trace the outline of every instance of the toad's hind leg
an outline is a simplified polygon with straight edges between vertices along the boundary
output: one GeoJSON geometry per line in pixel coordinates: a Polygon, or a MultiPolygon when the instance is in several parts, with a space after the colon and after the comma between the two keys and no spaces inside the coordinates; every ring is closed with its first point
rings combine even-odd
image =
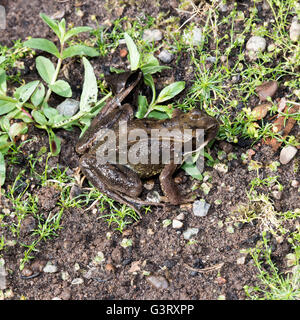
{"type": "Polygon", "coordinates": [[[138,175],[130,169],[122,165],[106,163],[107,164],[98,164],[95,155],[87,154],[80,159],[80,167],[83,173],[90,182],[103,193],[109,197],[119,202],[127,205],[137,212],[140,216],[140,208],[139,201],[134,200],[140,195],[142,188],[142,183],[138,175]]]}

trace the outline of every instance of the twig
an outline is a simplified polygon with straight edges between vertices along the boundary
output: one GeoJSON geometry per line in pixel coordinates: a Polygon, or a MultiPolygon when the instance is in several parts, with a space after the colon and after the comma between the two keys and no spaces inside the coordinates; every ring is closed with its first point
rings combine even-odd
{"type": "Polygon", "coordinates": [[[211,271],[216,270],[222,268],[222,267],[224,264],[225,263],[221,263],[214,266],[201,269],[194,268],[184,263],[183,265],[188,269],[196,272],[202,273],[211,271]]]}

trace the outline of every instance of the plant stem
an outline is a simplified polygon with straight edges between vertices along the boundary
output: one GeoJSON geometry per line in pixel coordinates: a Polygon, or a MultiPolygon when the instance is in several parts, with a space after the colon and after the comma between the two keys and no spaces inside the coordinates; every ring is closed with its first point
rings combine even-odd
{"type": "MultiPolygon", "coordinates": [[[[59,57],[57,64],[55,72],[51,81],[51,85],[53,85],[56,81],[61,67],[62,61],[64,59],[60,58],[59,57]]],[[[44,103],[47,103],[52,92],[52,89],[49,87],[46,95],[44,101],[44,103]]],[[[61,43],[61,45],[60,56],[62,57],[63,50],[64,46],[64,43],[61,43]]]]}

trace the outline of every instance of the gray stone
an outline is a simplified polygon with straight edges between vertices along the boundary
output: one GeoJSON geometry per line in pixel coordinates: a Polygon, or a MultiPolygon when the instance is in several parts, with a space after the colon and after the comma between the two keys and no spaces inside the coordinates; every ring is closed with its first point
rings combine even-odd
{"type": "Polygon", "coordinates": [[[259,36],[253,36],[247,41],[246,48],[249,52],[250,51],[256,52],[261,51],[263,52],[266,48],[266,41],[263,37],[259,36]]]}
{"type": "Polygon", "coordinates": [[[163,34],[162,33],[159,29],[155,29],[151,30],[152,29],[146,29],[143,34],[143,40],[147,42],[159,41],[163,38],[163,34]]]}
{"type": "Polygon", "coordinates": [[[276,191],[272,191],[272,194],[273,196],[276,200],[280,200],[282,196],[282,192],[278,190],[274,190],[276,191]]]}
{"type": "Polygon", "coordinates": [[[190,33],[190,30],[185,32],[183,37],[186,43],[191,45],[196,46],[200,45],[202,41],[202,32],[200,28],[195,27],[192,31],[192,33],[190,33]]]}
{"type": "Polygon", "coordinates": [[[225,12],[229,11],[228,10],[228,6],[225,4],[221,4],[219,7],[219,11],[224,13],[225,12]]]}
{"type": "Polygon", "coordinates": [[[180,221],[176,219],[173,219],[172,223],[172,227],[175,229],[179,229],[183,227],[183,223],[180,221]]]}
{"type": "Polygon", "coordinates": [[[67,98],[67,99],[57,106],[57,109],[60,114],[65,116],[67,117],[71,117],[76,114],[79,109],[79,101],[75,100],[76,99],[67,98]]]}
{"type": "Polygon", "coordinates": [[[48,262],[44,268],[43,267],[43,272],[48,273],[56,273],[58,270],[57,266],[52,264],[51,262],[48,262]]]}
{"type": "Polygon", "coordinates": [[[186,240],[190,240],[193,236],[198,234],[199,230],[198,228],[189,228],[184,232],[183,233],[184,239],[186,240]]]}
{"type": "Polygon", "coordinates": [[[280,155],[280,159],[279,159],[282,164],[286,164],[290,162],[293,159],[297,152],[297,148],[296,148],[293,146],[285,146],[281,151],[280,155]]]}
{"type": "Polygon", "coordinates": [[[216,61],[216,57],[210,56],[206,58],[206,61],[209,63],[215,63],[216,61]]]}
{"type": "Polygon", "coordinates": [[[0,290],[5,290],[7,287],[7,283],[6,279],[7,273],[5,267],[5,262],[3,258],[1,258],[0,261],[0,290]]]}
{"type": "Polygon", "coordinates": [[[2,30],[6,29],[6,16],[5,7],[1,5],[0,6],[0,30],[2,30]]]}
{"type": "Polygon", "coordinates": [[[81,278],[76,278],[72,280],[71,284],[74,285],[79,285],[83,283],[85,281],[81,278]]]}
{"type": "Polygon", "coordinates": [[[159,53],[158,58],[164,63],[169,63],[173,60],[174,56],[174,55],[167,50],[163,49],[165,50],[163,50],[159,53]]]}
{"type": "Polygon", "coordinates": [[[195,216],[202,217],[206,216],[210,207],[210,204],[207,203],[203,200],[198,200],[193,203],[193,212],[195,216]]]}
{"type": "Polygon", "coordinates": [[[151,202],[160,203],[161,201],[161,199],[159,193],[156,191],[152,191],[148,193],[146,199],[146,201],[151,202]]]}
{"type": "Polygon", "coordinates": [[[289,32],[291,41],[296,42],[297,42],[300,36],[300,24],[297,16],[293,18],[292,21],[291,25],[290,30],[289,32]]]}
{"type": "Polygon", "coordinates": [[[159,289],[167,289],[168,287],[168,282],[164,277],[160,276],[151,276],[147,277],[147,280],[154,288],[159,289]]]}

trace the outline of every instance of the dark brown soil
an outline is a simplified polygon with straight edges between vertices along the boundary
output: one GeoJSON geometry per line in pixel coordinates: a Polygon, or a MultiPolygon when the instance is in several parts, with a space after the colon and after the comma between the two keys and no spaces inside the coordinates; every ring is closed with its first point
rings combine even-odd
{"type": "MultiPolygon", "coordinates": [[[[248,150],[250,146],[233,145],[233,150],[237,155],[237,160],[228,161],[229,170],[225,174],[209,167],[205,169],[212,174],[212,188],[207,196],[201,190],[198,195],[211,205],[208,215],[200,218],[194,216],[191,207],[172,207],[164,211],[158,208],[152,208],[152,213],[147,213],[137,225],[130,226],[123,235],[112,230],[103,219],[99,219],[99,212],[75,208],[64,210],[61,222],[62,229],[57,231],[57,237],[39,244],[38,251],[33,253],[35,258],[28,266],[38,262],[42,266],[48,261],[57,266],[57,273],[41,273],[36,277],[25,279],[20,276],[19,263],[24,253],[24,247],[17,245],[6,248],[3,255],[9,275],[7,276],[8,286],[13,292],[13,299],[18,299],[22,296],[34,300],[58,297],[62,299],[183,299],[191,300],[216,299],[222,295],[228,300],[246,299],[244,285],[252,286],[257,283],[257,269],[248,255],[243,263],[238,265],[237,260],[243,256],[242,249],[253,247],[260,238],[261,230],[257,224],[240,224],[234,227],[234,233],[228,233],[226,221],[235,205],[248,202],[246,191],[251,180],[256,177],[256,171],[249,171],[247,165],[242,163],[240,155],[248,150]],[[168,282],[168,288],[160,290],[155,288],[146,280],[147,276],[146,272],[158,276],[163,276],[168,282]],[[178,231],[170,226],[163,228],[163,220],[175,218],[180,212],[184,212],[184,228],[178,231]],[[199,228],[195,244],[188,245],[182,234],[189,227],[199,228]],[[99,251],[104,254],[105,262],[98,264],[92,264],[99,251]],[[132,240],[132,246],[125,249],[119,245],[124,237],[132,240]],[[71,284],[76,277],[84,280],[82,284],[71,284]],[[215,200],[221,200],[220,204],[215,204],[215,200]],[[109,231],[112,237],[107,237],[109,231]]],[[[183,22],[189,17],[176,12],[177,1],[160,1],[160,7],[153,1],[128,1],[123,10],[108,1],[67,1],[25,0],[7,1],[0,1],[7,9],[7,29],[0,32],[0,44],[11,45],[13,40],[24,39],[28,36],[54,39],[53,33],[44,25],[39,17],[40,11],[50,15],[63,10],[65,19],[76,26],[85,25],[96,26],[90,18],[91,13],[96,15],[100,24],[123,16],[135,17],[144,13],[155,17],[161,11],[170,10],[170,15],[179,15],[183,22]],[[75,14],[76,7],[84,12],[83,18],[75,14]]],[[[48,146],[48,139],[45,132],[32,127],[27,135],[35,138],[22,148],[24,158],[20,159],[18,166],[8,168],[8,176],[5,188],[11,183],[21,169],[26,168],[24,180],[29,179],[29,170],[27,160],[30,153],[36,156],[42,146],[48,146]]],[[[57,134],[62,140],[62,152],[58,157],[50,158],[49,167],[69,167],[71,171],[77,167],[79,158],[74,149],[80,130],[67,131],[61,130],[57,134]]],[[[280,183],[285,186],[281,200],[274,199],[274,206],[277,211],[294,210],[299,204],[299,195],[296,188],[291,187],[290,181],[297,178],[291,165],[280,166],[278,173],[280,183]]],[[[39,197],[39,210],[46,216],[59,210],[57,203],[60,195],[55,187],[41,187],[33,180],[29,180],[31,192],[39,197]]],[[[189,66],[189,58],[184,54],[177,65],[174,61],[174,68],[161,75],[176,80],[190,80],[184,68],[189,66]]],[[[273,154],[267,146],[258,145],[252,148],[256,151],[253,159],[265,163],[278,160],[278,154],[273,154]]],[[[279,266],[284,267],[283,260],[290,248],[285,238],[280,244],[271,238],[274,247],[273,256],[279,266]]],[[[103,71],[103,64],[124,64],[116,51],[115,56],[94,59],[93,64],[96,69],[96,75],[103,71]]],[[[82,67],[74,62],[72,73],[70,77],[75,99],[79,94],[78,87],[82,81],[82,67]]],[[[33,240],[30,231],[34,227],[29,219],[23,229],[19,241],[23,243],[29,243],[33,240]]],[[[220,149],[218,140],[211,148],[213,158],[220,149]]],[[[186,176],[182,187],[190,186],[190,178],[186,176]]],[[[33,67],[26,76],[35,78],[36,74],[33,67]]],[[[43,172],[44,162],[37,164],[36,170],[43,172]]],[[[266,169],[261,169],[262,178],[271,174],[266,169]]],[[[184,173],[180,170],[177,175],[185,178],[184,173]]],[[[11,234],[5,232],[8,241],[11,234]]]]}

